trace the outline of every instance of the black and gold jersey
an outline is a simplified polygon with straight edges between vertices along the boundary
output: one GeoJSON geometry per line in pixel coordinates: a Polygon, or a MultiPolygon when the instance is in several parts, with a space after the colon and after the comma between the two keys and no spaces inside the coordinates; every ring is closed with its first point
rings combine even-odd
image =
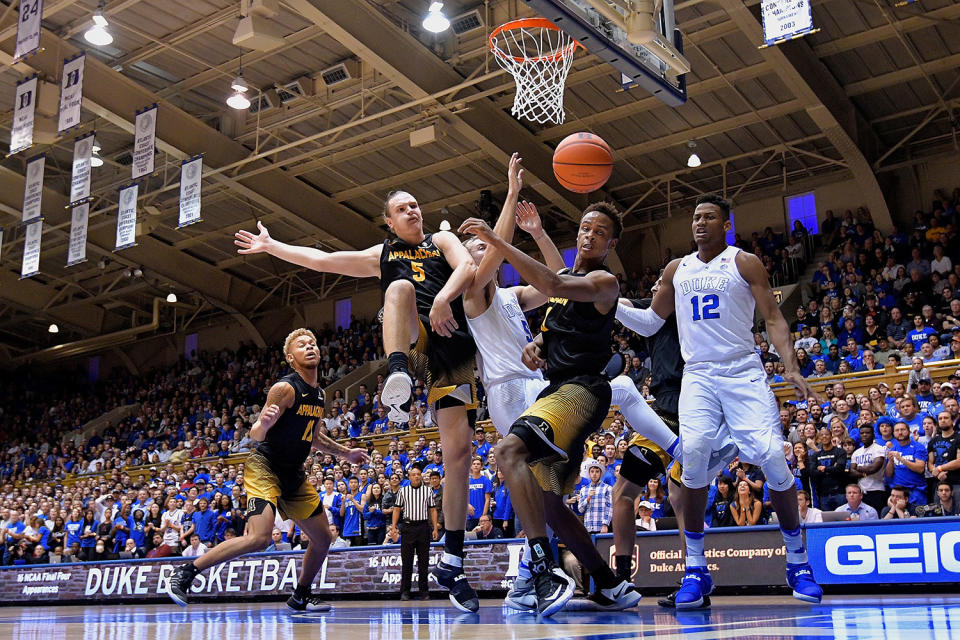
{"type": "MultiPolygon", "coordinates": [[[[418,314],[422,317],[428,317],[434,300],[447,282],[453,271],[442,250],[434,243],[433,234],[427,234],[422,242],[416,245],[412,245],[395,236],[385,240],[380,259],[381,287],[385,291],[390,284],[397,280],[408,280],[415,286],[418,314]]],[[[466,325],[462,297],[458,297],[450,303],[453,315],[459,326],[464,329],[466,325]]]]}
{"type": "Polygon", "coordinates": [[[278,382],[287,382],[293,387],[295,396],[293,405],[285,410],[274,425],[267,433],[266,438],[257,445],[256,451],[267,459],[272,469],[278,473],[302,472],[304,463],[310,453],[315,428],[320,428],[324,414],[323,391],[310,385],[295,371],[281,378],[278,382]]]}
{"type": "MultiPolygon", "coordinates": [[[[611,355],[610,346],[616,311],[616,304],[605,314],[601,314],[591,302],[577,302],[558,297],[551,297],[548,302],[541,328],[546,365],[545,374],[552,384],[578,375],[601,375],[611,355]]],[[[581,277],[586,273],[573,273],[567,268],[560,273],[581,277]]]]}

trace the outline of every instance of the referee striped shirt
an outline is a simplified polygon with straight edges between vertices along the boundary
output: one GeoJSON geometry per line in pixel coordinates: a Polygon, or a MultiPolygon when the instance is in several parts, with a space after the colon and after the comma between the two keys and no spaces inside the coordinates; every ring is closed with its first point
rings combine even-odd
{"type": "Polygon", "coordinates": [[[429,518],[429,510],[435,506],[433,492],[424,482],[419,487],[415,488],[411,485],[407,485],[399,490],[396,500],[396,506],[401,507],[403,511],[402,516],[402,522],[410,522],[427,521],[429,518]]]}

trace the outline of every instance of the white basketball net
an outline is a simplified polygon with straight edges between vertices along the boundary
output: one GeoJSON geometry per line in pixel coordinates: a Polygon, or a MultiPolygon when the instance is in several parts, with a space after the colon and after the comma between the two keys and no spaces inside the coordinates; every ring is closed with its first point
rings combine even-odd
{"type": "Polygon", "coordinates": [[[498,64],[512,75],[516,84],[516,93],[511,112],[515,117],[522,117],[532,122],[562,124],[565,116],[563,105],[565,81],[572,65],[574,53],[579,43],[550,22],[544,19],[528,19],[506,24],[495,30],[490,37],[490,45],[498,64]]]}

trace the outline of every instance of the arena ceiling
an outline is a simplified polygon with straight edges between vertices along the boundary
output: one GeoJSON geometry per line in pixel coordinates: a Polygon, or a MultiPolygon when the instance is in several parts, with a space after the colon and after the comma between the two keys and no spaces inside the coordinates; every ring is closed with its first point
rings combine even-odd
{"type": "Polygon", "coordinates": [[[528,172],[526,194],[541,206],[554,233],[568,236],[585,198],[561,190],[550,173],[551,149],[568,133],[590,129],[614,147],[617,164],[604,193],[627,210],[626,227],[634,232],[660,224],[697,193],[720,190],[736,200],[779,188],[785,181],[855,179],[875,217],[889,219],[875,173],[955,148],[956,110],[960,103],[960,4],[946,0],[923,0],[897,9],[893,0],[813,0],[815,34],[774,48],[758,49],[762,34],[757,0],[677,0],[677,21],[691,65],[688,104],[674,109],[648,95],[620,90],[618,72],[586,53],[577,57],[566,87],[567,122],[556,127],[523,125],[508,115],[515,87],[489,56],[485,40],[491,27],[532,12],[519,0],[448,0],[443,8],[450,17],[476,10],[483,25],[462,35],[425,33],[420,26],[427,0],[284,0],[274,21],[285,43],[270,52],[247,51],[231,44],[241,11],[239,0],[111,0],[104,7],[115,39],[109,47],[89,47],[81,36],[89,26],[95,0],[46,0],[41,54],[13,66],[16,18],[12,0],[0,0],[0,140],[8,141],[16,81],[34,72],[57,85],[62,59],[87,48],[82,133],[95,130],[106,163],[94,172],[88,262],[65,269],[69,212],[66,208],[73,136],[0,161],[0,226],[6,227],[0,265],[0,359],[13,360],[50,345],[120,330],[147,321],[153,297],[177,293],[179,327],[214,313],[249,318],[279,304],[300,304],[339,294],[356,282],[302,271],[265,256],[241,257],[234,252],[232,232],[262,219],[277,239],[335,249],[363,248],[382,241],[381,200],[387,189],[401,185],[420,199],[429,228],[475,215],[482,190],[503,195],[505,158],[519,150],[528,172]],[[155,102],[159,104],[157,173],[141,191],[138,246],[113,253],[117,188],[128,183],[134,112],[155,102]],[[19,222],[25,155],[48,154],[44,201],[45,223],[40,275],[18,281],[23,242],[19,222]],[[276,102],[275,88],[300,79],[308,94],[255,114],[230,110],[223,104],[241,62],[246,80],[276,102]],[[205,168],[202,223],[177,230],[179,164],[183,158],[203,152],[205,168]],[[319,80],[322,71],[343,63],[352,78],[330,87],[319,80]],[[412,149],[410,132],[435,124],[438,140],[412,149]],[[704,163],[694,170],[685,166],[691,139],[704,163]],[[57,337],[46,333],[51,321],[62,329],[57,337]]]}

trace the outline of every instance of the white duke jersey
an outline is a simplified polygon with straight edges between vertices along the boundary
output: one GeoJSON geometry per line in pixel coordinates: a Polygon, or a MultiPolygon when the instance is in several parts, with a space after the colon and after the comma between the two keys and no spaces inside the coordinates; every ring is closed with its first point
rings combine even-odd
{"type": "Polygon", "coordinates": [[[496,287],[489,308],[475,318],[467,317],[467,323],[476,343],[478,352],[478,364],[483,384],[487,387],[514,378],[528,378],[543,379],[541,371],[531,371],[522,362],[522,349],[533,339],[526,320],[513,289],[496,287]]]}
{"type": "Polygon", "coordinates": [[[695,252],[682,258],[673,278],[675,293],[675,312],[682,355],[687,366],[695,363],[728,361],[754,354],[753,326],[755,301],[749,285],[740,274],[736,264],[736,257],[741,249],[729,246],[709,263],[703,263],[695,252]]]}

